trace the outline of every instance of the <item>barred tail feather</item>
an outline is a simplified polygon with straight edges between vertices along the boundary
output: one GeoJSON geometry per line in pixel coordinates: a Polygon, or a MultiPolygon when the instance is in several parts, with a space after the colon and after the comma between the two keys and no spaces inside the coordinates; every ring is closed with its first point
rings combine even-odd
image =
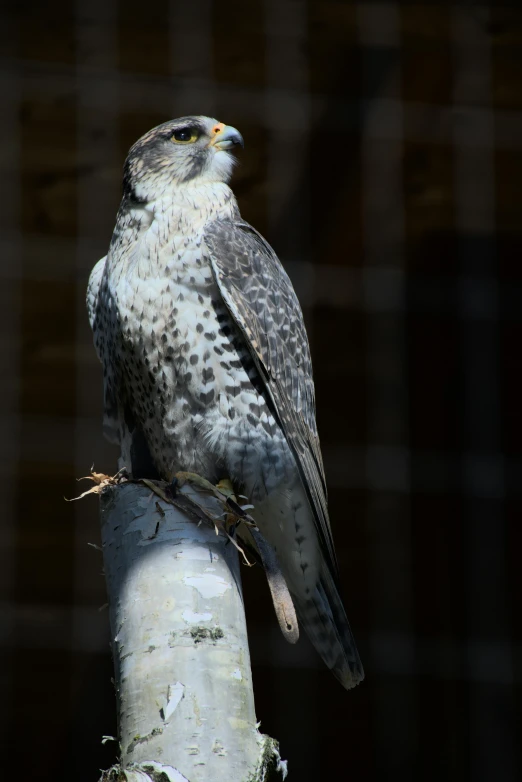
{"type": "Polygon", "coordinates": [[[313,645],[327,666],[346,689],[351,689],[363,680],[364,672],[343,605],[330,571],[325,563],[322,568],[320,577],[312,597],[305,599],[293,596],[299,622],[306,632],[313,645]]]}

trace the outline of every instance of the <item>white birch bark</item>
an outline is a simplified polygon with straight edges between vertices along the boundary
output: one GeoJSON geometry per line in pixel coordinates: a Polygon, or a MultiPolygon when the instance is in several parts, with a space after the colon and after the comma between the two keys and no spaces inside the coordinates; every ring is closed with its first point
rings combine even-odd
{"type": "MultiPolygon", "coordinates": [[[[101,495],[102,543],[109,601],[112,644],[119,715],[120,764],[105,772],[100,779],[134,782],[263,782],[286,778],[286,764],[280,760],[277,743],[257,731],[248,645],[237,551],[222,532],[218,536],[213,528],[158,497],[144,486],[126,483],[105,488],[101,495]]],[[[181,500],[189,494],[218,517],[223,509],[214,498],[186,484],[181,490],[181,500]]]]}

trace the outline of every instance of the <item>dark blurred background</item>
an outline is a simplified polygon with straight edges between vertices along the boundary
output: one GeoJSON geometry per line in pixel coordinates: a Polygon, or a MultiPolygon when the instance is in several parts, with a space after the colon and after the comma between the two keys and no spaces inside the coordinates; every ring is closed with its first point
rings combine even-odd
{"type": "Polygon", "coordinates": [[[64,0],[46,3],[20,0],[0,11],[1,67],[0,349],[1,353],[1,638],[4,655],[0,673],[4,775],[8,759],[34,763],[33,779],[91,782],[115,759],[115,744],[100,745],[101,736],[116,731],[101,554],[87,543],[100,543],[96,499],[65,503],[83,487],[74,481],[91,467],[111,473],[118,455],[101,437],[102,380],[85,313],[84,296],[89,270],[107,250],[120,197],[122,165],[129,145],[152,126],[187,113],[208,114],[239,128],[247,144],[233,181],[243,215],[273,243],[299,291],[310,333],[332,517],[347,608],[366,669],[367,681],[349,694],[342,690],[304,639],[295,648],[285,644],[276,624],[261,571],[244,571],[257,709],[264,730],[279,740],[293,780],[509,782],[520,779],[522,481],[520,347],[522,340],[522,12],[515,3],[258,0],[170,0],[64,0]]]}

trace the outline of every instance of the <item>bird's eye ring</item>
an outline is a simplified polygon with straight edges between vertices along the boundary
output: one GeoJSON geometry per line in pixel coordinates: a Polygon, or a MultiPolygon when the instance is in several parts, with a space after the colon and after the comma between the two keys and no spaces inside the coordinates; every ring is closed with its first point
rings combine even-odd
{"type": "Polygon", "coordinates": [[[175,130],[171,138],[174,143],[182,144],[186,144],[191,143],[197,140],[198,134],[196,130],[192,128],[181,128],[176,130],[175,130]]]}

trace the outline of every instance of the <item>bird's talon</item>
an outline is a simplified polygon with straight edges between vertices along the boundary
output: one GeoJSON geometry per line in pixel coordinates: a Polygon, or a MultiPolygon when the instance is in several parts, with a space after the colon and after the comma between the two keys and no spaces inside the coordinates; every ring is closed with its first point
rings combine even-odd
{"type": "Polygon", "coordinates": [[[220,480],[217,484],[215,488],[223,495],[227,498],[227,502],[229,498],[235,499],[235,494],[232,483],[229,478],[225,478],[220,480]]]}
{"type": "Polygon", "coordinates": [[[178,486],[181,488],[185,483],[189,482],[205,490],[215,493],[215,486],[205,478],[196,473],[181,471],[175,474],[174,477],[178,482],[178,486]]]}

